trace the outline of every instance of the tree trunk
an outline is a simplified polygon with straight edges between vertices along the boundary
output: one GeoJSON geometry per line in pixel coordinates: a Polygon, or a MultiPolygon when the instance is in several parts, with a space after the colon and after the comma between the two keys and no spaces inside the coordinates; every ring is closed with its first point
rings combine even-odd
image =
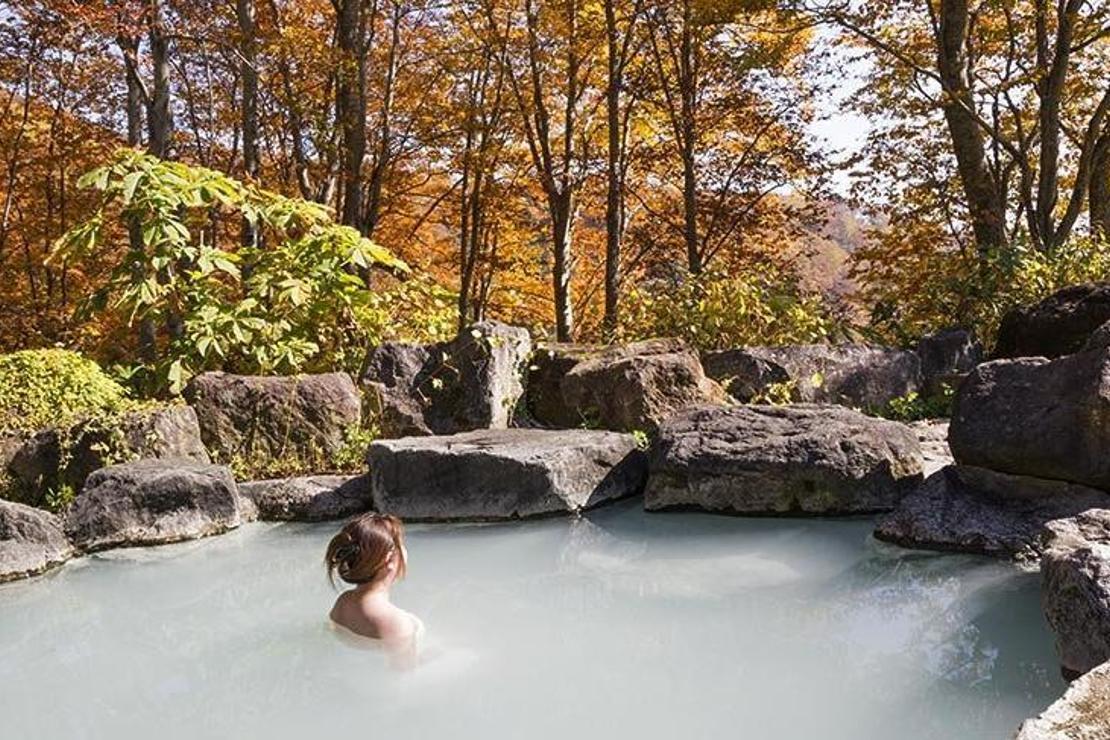
{"type": "Polygon", "coordinates": [[[967,204],[978,251],[983,255],[1007,245],[1005,204],[986,157],[983,133],[972,113],[975,103],[969,86],[966,49],[969,26],[968,0],[942,0],[937,42],[938,66],[946,99],[943,109],[957,162],[957,168],[967,204]]]}
{"type": "Polygon", "coordinates": [[[694,275],[700,274],[704,267],[699,245],[697,208],[698,186],[695,168],[696,136],[697,127],[696,116],[697,70],[695,45],[692,38],[693,13],[690,0],[686,0],[683,5],[683,13],[680,46],[680,60],[679,79],[681,102],[681,113],[683,181],[684,237],[687,254],[688,270],[694,275]]]}
{"type": "Polygon", "coordinates": [[[362,228],[364,235],[372,238],[380,217],[382,196],[385,177],[392,158],[393,111],[400,40],[400,27],[402,19],[402,8],[399,2],[394,2],[391,24],[390,42],[388,50],[380,120],[378,132],[378,145],[370,175],[362,228]]]}
{"type": "MultiPolygon", "coordinates": [[[[258,112],[257,30],[256,25],[254,0],[236,0],[236,9],[240,35],[240,54],[241,58],[240,71],[242,90],[241,131],[244,174],[251,180],[257,180],[259,175],[258,112]]],[[[254,246],[257,236],[254,226],[245,218],[241,227],[241,243],[246,246],[254,246]]],[[[244,268],[249,272],[249,264],[244,268]]]]}
{"type": "Polygon", "coordinates": [[[573,205],[573,195],[567,191],[550,198],[552,216],[554,257],[552,273],[556,324],[556,340],[562,342],[572,341],[573,331],[572,305],[570,295],[572,231],[573,205]]]}
{"type": "Polygon", "coordinates": [[[1089,209],[1092,234],[1100,234],[1105,239],[1110,240],[1110,125],[1099,140],[1095,147],[1092,169],[1089,198],[1089,209]]]}
{"type": "Polygon", "coordinates": [[[606,102],[608,143],[607,162],[606,235],[605,280],[604,284],[605,300],[603,331],[606,339],[612,339],[616,333],[619,319],[619,276],[623,230],[622,185],[621,179],[622,143],[620,112],[621,66],[615,8],[615,0],[605,0],[604,6],[606,23],[607,65],[608,76],[606,102]]]}
{"type": "Polygon", "coordinates": [[[170,86],[170,61],[169,40],[164,24],[161,0],[152,0],[150,4],[150,19],[149,38],[153,79],[153,88],[150,96],[148,115],[148,152],[160,158],[170,159],[174,126],[170,104],[171,93],[170,86]]]}
{"type": "Polygon", "coordinates": [[[365,121],[365,53],[363,41],[362,0],[337,0],[337,41],[341,56],[337,88],[337,110],[343,145],[343,186],[341,214],[341,223],[357,228],[361,226],[362,180],[362,168],[366,148],[365,121]]]}

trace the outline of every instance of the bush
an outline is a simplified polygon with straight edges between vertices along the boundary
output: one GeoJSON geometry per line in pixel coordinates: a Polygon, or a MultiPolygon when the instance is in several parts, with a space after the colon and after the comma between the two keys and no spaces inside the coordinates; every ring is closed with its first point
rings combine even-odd
{"type": "Polygon", "coordinates": [[[94,213],[60,238],[50,259],[93,257],[112,264],[111,281],[81,306],[86,315],[108,313],[145,336],[135,351],[144,360],[140,369],[129,376],[150,393],[178,393],[193,374],[212,369],[261,374],[307,372],[339,366],[348,347],[364,344],[365,333],[359,317],[376,307],[366,281],[372,266],[403,273],[409,269],[387,250],[360,235],[355,229],[334,223],[326,206],[264,190],[204,168],[166,161],[124,148],[108,164],[83,176],[78,185],[100,191],[101,199],[94,213]],[[258,235],[253,244],[240,245],[240,225],[246,220],[258,235]]]}
{"type": "Polygon", "coordinates": [[[36,465],[16,476],[0,468],[0,498],[61,511],[73,500],[78,483],[75,479],[91,454],[104,465],[129,459],[132,454],[122,431],[123,415],[147,405],[129,398],[124,388],[110,377],[95,363],[72,351],[50,349],[21,351],[0,356],[0,434],[22,437],[44,429],[52,430],[45,447],[35,447],[36,465]]]}
{"type": "Polygon", "coordinates": [[[0,356],[0,432],[28,432],[47,427],[68,427],[87,419],[117,414],[133,408],[136,404],[128,398],[126,390],[111,378],[95,363],[74,352],[60,349],[21,351],[0,356]]]}
{"type": "Polygon", "coordinates": [[[788,272],[766,266],[757,266],[738,273],[708,271],[698,276],[684,275],[675,280],[648,282],[632,290],[625,301],[619,331],[622,338],[633,339],[651,336],[679,336],[700,349],[715,349],[749,345],[778,345],[827,341],[842,332],[843,324],[829,309],[821,296],[804,292],[788,272]]]}
{"type": "Polygon", "coordinates": [[[993,338],[1003,315],[1014,308],[1032,304],[1067,286],[1110,278],[1110,241],[1078,236],[1053,251],[1041,251],[1023,240],[981,258],[973,249],[955,250],[944,239],[904,238],[890,232],[854,255],[853,275],[861,284],[859,297],[871,312],[871,328],[879,340],[904,346],[922,336],[951,326],[954,318],[983,338],[993,338]]]}

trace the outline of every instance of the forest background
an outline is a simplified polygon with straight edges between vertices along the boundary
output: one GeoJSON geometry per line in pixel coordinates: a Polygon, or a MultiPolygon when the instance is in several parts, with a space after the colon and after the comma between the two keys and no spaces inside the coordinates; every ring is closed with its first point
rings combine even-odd
{"type": "Polygon", "coordinates": [[[0,351],[61,346],[86,353],[150,394],[171,393],[199,371],[294,372],[338,368],[356,371],[368,347],[387,339],[435,341],[486,317],[526,326],[539,338],[595,342],[670,334],[704,347],[861,339],[903,345],[930,331],[961,324],[989,340],[1003,311],[1071,283],[1105,278],[1110,263],[1110,7],[1099,0],[387,0],[25,0],[0,3],[0,351]],[[858,148],[840,153],[815,134],[828,118],[866,123],[858,148]]]}

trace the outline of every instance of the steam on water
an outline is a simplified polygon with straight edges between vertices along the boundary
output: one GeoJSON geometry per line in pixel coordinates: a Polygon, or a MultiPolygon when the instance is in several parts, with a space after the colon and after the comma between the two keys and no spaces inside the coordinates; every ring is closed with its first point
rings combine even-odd
{"type": "Polygon", "coordinates": [[[378,653],[353,649],[327,630],[325,618],[333,597],[320,561],[333,525],[252,525],[222,538],[150,550],[119,551],[81,561],[52,576],[0,588],[0,690],[5,738],[125,739],[366,737],[403,739],[781,738],[1008,738],[1022,718],[1037,713],[1062,692],[1050,636],[1039,613],[1037,576],[977,558],[909,553],[871,541],[869,521],[751,520],[693,514],[644,515],[631,503],[598,511],[586,518],[484,526],[431,526],[410,528],[410,579],[397,589],[396,601],[421,616],[429,626],[423,664],[413,672],[390,671],[378,653]]]}

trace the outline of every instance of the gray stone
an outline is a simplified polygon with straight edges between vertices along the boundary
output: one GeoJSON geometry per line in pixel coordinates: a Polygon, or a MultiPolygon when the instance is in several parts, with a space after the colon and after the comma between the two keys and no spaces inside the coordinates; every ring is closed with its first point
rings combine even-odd
{"type": "Polygon", "coordinates": [[[984,469],[961,466],[950,466],[930,475],[920,487],[904,498],[893,512],[878,519],[875,532],[876,538],[908,548],[974,553],[1009,559],[1025,563],[1036,563],[1043,551],[1042,528],[1051,520],[1075,515],[1091,507],[1110,505],[1110,494],[1066,482],[1008,475],[984,469]]]}
{"type": "Polygon", "coordinates": [[[1080,351],[1095,331],[1110,319],[1110,283],[1094,283],[1067,287],[1034,305],[1015,309],[1007,313],[1002,319],[992,356],[996,358],[1037,357],[1055,358],[1080,351]]]}
{"type": "Polygon", "coordinates": [[[417,377],[430,360],[431,350],[428,346],[391,342],[387,342],[370,350],[360,381],[381,433],[386,438],[432,434],[424,417],[424,403],[431,399],[419,396],[414,386],[417,377]]]}
{"type": "Polygon", "coordinates": [[[184,405],[163,405],[126,413],[117,421],[106,423],[99,420],[81,422],[68,429],[47,428],[28,435],[10,435],[0,446],[0,460],[9,480],[9,497],[37,506],[45,506],[49,494],[67,487],[78,492],[90,473],[113,462],[141,459],[176,458],[208,463],[209,457],[202,441],[196,414],[191,407],[184,405]]]}
{"type": "Polygon", "coordinates": [[[1019,730],[1016,740],[1110,740],[1110,663],[1105,663],[1089,672],[1072,683],[1063,697],[1053,704],[1037,718],[1026,720],[1019,730]]]}
{"type": "Polygon", "coordinates": [[[253,503],[256,510],[255,518],[266,520],[322,521],[340,519],[364,512],[371,508],[372,502],[368,475],[331,475],[309,476],[246,482],[238,484],[240,497],[253,503]]]}
{"type": "Polygon", "coordinates": [[[651,472],[645,494],[645,507],[651,510],[684,507],[743,514],[848,514],[890,510],[921,481],[922,454],[916,437],[904,424],[873,418],[839,406],[802,404],[789,406],[756,406],[697,409],[675,416],[662,425],[650,455],[651,472]]]}
{"type": "Polygon", "coordinates": [[[947,329],[921,338],[916,345],[916,352],[920,360],[924,392],[929,393],[939,393],[945,384],[956,387],[959,380],[983,360],[984,352],[981,344],[970,331],[963,329],[947,329]]]}
{"type": "Polygon", "coordinates": [[[891,400],[922,389],[921,365],[916,353],[896,349],[858,344],[825,345],[818,344],[774,347],[751,347],[705,352],[702,357],[707,374],[719,382],[739,401],[747,403],[767,393],[771,385],[787,383],[794,400],[802,402],[829,403],[864,409],[883,409],[891,400]]]}
{"type": "Polygon", "coordinates": [[[245,376],[209,371],[193,378],[183,393],[196,412],[205,445],[216,460],[223,463],[238,462],[257,470],[276,466],[303,469],[327,469],[334,455],[344,447],[346,431],[359,425],[361,417],[361,397],[350,376],[345,373],[290,376],[245,376]]]}
{"type": "Polygon", "coordinates": [[[927,477],[954,462],[948,442],[949,421],[945,420],[921,420],[907,424],[917,437],[923,454],[923,474],[927,477]]]}
{"type": "Polygon", "coordinates": [[[72,556],[74,550],[63,533],[60,521],[48,512],[21,504],[0,500],[0,582],[8,581],[35,575],[62,564],[72,556]]]}
{"type": "Polygon", "coordinates": [[[580,363],[597,356],[608,348],[604,345],[586,345],[563,343],[548,343],[539,345],[529,360],[526,388],[526,408],[530,417],[529,421],[551,428],[574,428],[584,426],[587,422],[581,412],[568,403],[563,394],[562,383],[567,374],[580,363]]]}
{"type": "Polygon", "coordinates": [[[1110,346],[1110,321],[1107,321],[1092,333],[1083,347],[1083,351],[1102,349],[1110,346]]]}
{"type": "Polygon", "coordinates": [[[492,520],[575,512],[642,491],[647,463],[632,435],[592,430],[509,429],[476,431],[448,436],[379,440],[371,445],[368,453],[374,509],[414,520],[492,520]]]}
{"type": "Polygon", "coordinates": [[[953,454],[959,464],[992,469],[1010,474],[1071,481],[1097,488],[1110,489],[1110,348],[1071,355],[1052,361],[1037,357],[994,361],[979,365],[962,384],[957,394],[948,437],[953,454]]]}
{"type": "Polygon", "coordinates": [[[1073,517],[1049,522],[1045,528],[1045,552],[1041,563],[1042,581],[1042,603],[1046,618],[1056,635],[1058,652],[1065,675],[1074,676],[1085,673],[1110,659],[1110,509],[1091,509],[1073,517]]]}
{"type": "Polygon", "coordinates": [[[710,404],[723,405],[730,403],[728,396],[718,384],[706,377],[697,354],[679,339],[658,339],[611,347],[577,364],[567,372],[561,383],[563,396],[568,406],[578,411],[588,424],[611,430],[653,432],[665,418],[688,408],[710,404]]]}
{"type": "Polygon", "coordinates": [[[522,380],[525,364],[531,352],[531,339],[528,330],[492,321],[470,325],[451,341],[432,345],[384,344],[370,351],[360,382],[371,395],[373,405],[377,407],[382,437],[393,437],[426,434],[449,434],[475,429],[508,427],[524,390],[522,380]]]}
{"type": "Polygon", "coordinates": [[[78,548],[89,551],[122,546],[153,545],[187,540],[220,533],[236,527],[241,523],[235,480],[227,467],[184,460],[145,460],[100,469],[92,474],[66,515],[65,530],[69,538],[78,548]]]}

